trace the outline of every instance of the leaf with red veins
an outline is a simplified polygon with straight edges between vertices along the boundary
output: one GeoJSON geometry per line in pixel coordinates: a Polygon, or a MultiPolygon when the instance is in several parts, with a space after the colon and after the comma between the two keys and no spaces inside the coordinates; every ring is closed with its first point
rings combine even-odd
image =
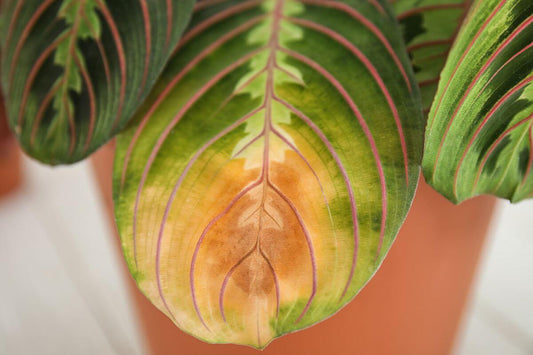
{"type": "Polygon", "coordinates": [[[533,150],[531,135],[533,124],[533,34],[533,2],[525,0],[487,0],[474,3],[457,38],[442,74],[440,84],[428,118],[423,166],[426,179],[435,189],[453,202],[458,203],[480,194],[490,194],[517,202],[530,197],[533,190],[533,176],[532,172],[533,150]]]}
{"type": "Polygon", "coordinates": [[[335,313],[357,294],[378,268],[389,249],[410,206],[418,178],[422,128],[418,94],[396,23],[382,2],[306,0],[227,1],[209,0],[197,2],[192,23],[147,103],[129,128],[118,137],[114,186],[115,209],[124,251],[130,269],[143,293],[181,329],[208,342],[245,344],[263,349],[275,337],[309,326],[335,313]]]}
{"type": "Polygon", "coordinates": [[[2,84],[7,97],[7,110],[9,124],[26,152],[41,161],[52,165],[76,162],[86,157],[110,139],[127,123],[150,90],[176,45],[192,11],[194,0],[148,0],[123,1],[89,0],[6,0],[2,14],[2,22],[6,24],[6,31],[2,31],[2,84]]]}

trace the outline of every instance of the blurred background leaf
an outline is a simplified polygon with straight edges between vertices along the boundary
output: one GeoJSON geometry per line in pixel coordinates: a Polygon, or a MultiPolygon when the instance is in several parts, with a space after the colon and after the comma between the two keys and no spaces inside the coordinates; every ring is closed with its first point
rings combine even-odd
{"type": "Polygon", "coordinates": [[[411,58],[416,78],[420,88],[424,113],[426,116],[436,92],[440,74],[443,68],[453,42],[463,20],[471,4],[471,0],[389,0],[393,7],[402,28],[407,49],[411,58]]]}

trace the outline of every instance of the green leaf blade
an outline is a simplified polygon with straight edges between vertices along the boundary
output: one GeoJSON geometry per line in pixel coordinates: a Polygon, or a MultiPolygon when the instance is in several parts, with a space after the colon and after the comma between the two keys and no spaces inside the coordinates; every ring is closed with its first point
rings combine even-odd
{"type": "Polygon", "coordinates": [[[424,114],[428,113],[437,89],[440,73],[443,68],[453,42],[461,24],[471,4],[471,0],[424,0],[420,1],[408,0],[390,0],[402,28],[405,42],[411,59],[417,81],[421,91],[424,114]]]}
{"type": "Polygon", "coordinates": [[[7,108],[10,125],[25,151],[34,158],[53,165],[73,163],[86,157],[114,136],[128,121],[148,93],[178,41],[192,10],[194,0],[121,1],[87,0],[24,0],[20,1],[8,1],[2,14],[5,29],[2,34],[2,84],[7,97],[7,108]]]}
{"type": "Polygon", "coordinates": [[[532,53],[533,5],[526,1],[489,1],[475,3],[442,75],[442,80],[429,117],[423,166],[426,179],[440,192],[455,203],[480,194],[492,194],[515,202],[530,197],[533,190],[533,181],[530,174],[532,149],[531,130],[533,107],[533,93],[531,84],[533,71],[532,53]]]}
{"type": "Polygon", "coordinates": [[[262,348],[276,337],[311,325],[335,313],[357,294],[381,264],[410,206],[418,178],[421,149],[422,118],[418,93],[396,26],[385,5],[355,1],[277,0],[269,1],[199,1],[190,26],[156,87],[130,127],[118,136],[114,180],[115,211],[125,255],[131,271],[143,293],[183,330],[211,343],[237,343],[262,348]]]}

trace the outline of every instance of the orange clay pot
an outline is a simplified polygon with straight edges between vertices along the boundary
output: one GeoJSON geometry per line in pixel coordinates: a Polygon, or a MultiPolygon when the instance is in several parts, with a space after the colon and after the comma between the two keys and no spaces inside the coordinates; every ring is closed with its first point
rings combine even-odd
{"type": "MultiPolygon", "coordinates": [[[[385,354],[432,355],[447,354],[451,351],[493,210],[495,199],[488,197],[480,197],[455,206],[436,193],[426,183],[421,183],[412,209],[396,241],[378,273],[351,303],[331,318],[305,330],[284,336],[272,342],[262,353],[280,355],[351,354],[378,355],[385,354]]],[[[138,291],[133,280],[129,278],[132,293],[151,354],[230,355],[259,354],[256,350],[242,346],[206,344],[179,330],[138,291]]],[[[111,181],[113,150],[111,145],[100,150],[93,158],[94,168],[111,214],[111,181]]]]}
{"type": "Polygon", "coordinates": [[[21,180],[21,154],[16,141],[9,130],[7,123],[4,102],[1,92],[0,94],[0,197],[1,197],[17,188],[20,184],[21,180]]]}

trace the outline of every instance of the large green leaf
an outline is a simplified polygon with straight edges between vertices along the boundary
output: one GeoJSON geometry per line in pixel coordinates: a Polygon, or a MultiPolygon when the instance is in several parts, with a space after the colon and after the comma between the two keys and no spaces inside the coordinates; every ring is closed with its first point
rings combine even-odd
{"type": "Polygon", "coordinates": [[[426,178],[434,187],[452,201],[459,202],[476,195],[488,193],[516,201],[531,197],[533,192],[533,84],[533,2],[529,0],[487,0],[474,3],[443,72],[437,95],[431,109],[426,136],[426,145],[423,165],[426,178]]]}
{"type": "Polygon", "coordinates": [[[392,4],[403,31],[404,38],[413,66],[416,78],[420,88],[424,113],[427,114],[436,92],[440,74],[443,68],[450,49],[464,17],[471,4],[471,0],[388,0],[392,4]]]}
{"type": "Polygon", "coordinates": [[[217,343],[232,342],[262,348],[275,337],[310,325],[335,313],[352,298],[374,274],[389,249],[409,209],[418,178],[422,141],[422,115],[416,86],[397,25],[385,3],[361,1],[288,0],[208,1],[198,2],[190,28],[154,90],[129,129],[118,136],[114,183],[115,211],[126,259],[139,287],[151,301],[185,331],[207,341],[217,343]]]}
{"type": "Polygon", "coordinates": [[[71,163],[83,159],[116,134],[131,117],[150,90],[176,45],[192,11],[194,0],[7,0],[2,9],[2,84],[6,95],[9,123],[24,149],[32,156],[48,164],[71,163]]]}

